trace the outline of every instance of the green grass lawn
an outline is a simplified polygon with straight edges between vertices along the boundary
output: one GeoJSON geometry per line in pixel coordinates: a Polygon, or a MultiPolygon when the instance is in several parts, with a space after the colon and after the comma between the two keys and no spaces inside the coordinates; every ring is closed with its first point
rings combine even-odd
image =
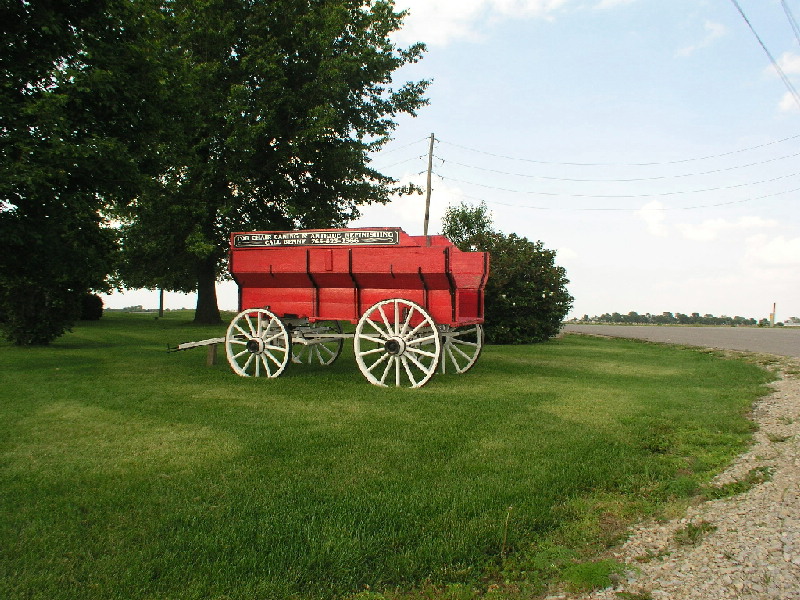
{"type": "Polygon", "coordinates": [[[165,345],[224,335],[224,326],[205,328],[189,324],[190,313],[173,313],[158,321],[150,315],[107,313],[100,322],[81,323],[49,348],[20,348],[0,343],[0,598],[162,599],[409,598],[531,597],[559,579],[578,587],[605,583],[614,563],[592,560],[608,545],[617,541],[633,519],[662,514],[702,492],[703,485],[745,447],[753,429],[746,412],[771,376],[754,365],[698,351],[629,341],[570,336],[537,346],[487,347],[474,369],[465,375],[436,375],[423,389],[380,389],[369,384],[358,371],[349,345],[332,367],[290,366],[279,380],[235,377],[225,362],[206,368],[204,348],[167,355],[165,345]]]}

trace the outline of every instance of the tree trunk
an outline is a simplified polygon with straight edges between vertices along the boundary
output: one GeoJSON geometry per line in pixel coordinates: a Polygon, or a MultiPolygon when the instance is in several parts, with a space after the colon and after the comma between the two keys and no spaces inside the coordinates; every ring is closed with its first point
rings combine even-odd
{"type": "Polygon", "coordinates": [[[197,302],[194,322],[201,324],[217,324],[222,322],[218,305],[215,285],[216,281],[216,262],[212,257],[201,261],[198,266],[198,277],[197,302]]]}

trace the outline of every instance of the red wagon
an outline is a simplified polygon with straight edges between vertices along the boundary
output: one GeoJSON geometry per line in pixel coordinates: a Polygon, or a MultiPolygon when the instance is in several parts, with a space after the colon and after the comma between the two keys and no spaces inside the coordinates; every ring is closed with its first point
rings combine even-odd
{"type": "Polygon", "coordinates": [[[484,289],[488,275],[489,257],[485,252],[462,252],[443,236],[410,236],[398,228],[366,228],[292,231],[288,232],[247,232],[231,234],[230,271],[239,288],[239,313],[231,322],[224,339],[227,358],[233,370],[241,376],[277,377],[283,373],[290,362],[329,365],[339,356],[345,339],[353,339],[355,357],[362,374],[376,386],[420,387],[438,370],[463,373],[473,366],[483,346],[484,289]],[[356,325],[353,333],[343,333],[342,321],[356,325]]]}

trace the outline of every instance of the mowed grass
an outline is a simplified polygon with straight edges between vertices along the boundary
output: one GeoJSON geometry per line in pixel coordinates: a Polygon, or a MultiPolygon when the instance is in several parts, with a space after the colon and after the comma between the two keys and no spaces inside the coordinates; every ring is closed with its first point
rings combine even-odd
{"type": "Polygon", "coordinates": [[[205,367],[205,348],[167,355],[165,345],[223,335],[225,326],[208,328],[190,325],[191,313],[172,313],[168,317],[107,313],[100,322],[81,324],[49,348],[0,347],[0,598],[158,599],[413,598],[531,597],[560,579],[576,586],[601,584],[615,565],[592,557],[617,540],[633,519],[660,514],[698,494],[709,478],[745,447],[753,429],[746,412],[771,376],[755,366],[703,352],[635,342],[571,336],[535,346],[487,347],[474,369],[465,375],[437,375],[421,390],[375,388],[360,375],[348,343],[342,357],[331,367],[290,366],[279,380],[235,377],[222,356],[217,367],[205,367]]]}

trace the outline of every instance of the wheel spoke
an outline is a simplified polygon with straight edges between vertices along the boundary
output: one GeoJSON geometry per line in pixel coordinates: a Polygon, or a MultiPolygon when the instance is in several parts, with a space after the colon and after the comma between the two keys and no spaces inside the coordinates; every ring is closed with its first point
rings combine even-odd
{"type": "Polygon", "coordinates": [[[458,363],[454,354],[452,350],[452,347],[448,346],[447,349],[447,355],[448,355],[456,370],[456,372],[460,372],[461,368],[461,367],[458,363]]]}
{"type": "Polygon", "coordinates": [[[403,357],[410,360],[422,371],[427,374],[431,369],[421,363],[414,355],[410,353],[403,357]]]}
{"type": "Polygon", "coordinates": [[[391,333],[393,329],[383,309],[383,305],[379,305],[378,310],[383,322],[386,326],[386,330],[390,335],[391,338],[391,333]]]}
{"type": "Polygon", "coordinates": [[[395,368],[395,383],[396,387],[401,387],[401,368],[400,359],[398,356],[394,356],[395,368]]]}
{"type": "Polygon", "coordinates": [[[361,351],[357,354],[362,357],[373,354],[380,353],[384,353],[385,349],[383,347],[365,351],[361,351]]]}
{"type": "Polygon", "coordinates": [[[468,341],[459,339],[454,337],[454,339],[450,342],[454,345],[458,345],[465,346],[474,347],[476,348],[480,346],[478,343],[468,341]]]}
{"type": "Polygon", "coordinates": [[[387,353],[386,353],[378,360],[373,363],[367,370],[368,372],[372,372],[376,367],[391,357],[392,356],[387,353]]]}
{"type": "Polygon", "coordinates": [[[472,357],[459,348],[457,344],[453,344],[449,347],[451,352],[454,351],[458,353],[462,356],[469,361],[473,358],[472,357]]]}
{"type": "Polygon", "coordinates": [[[436,358],[437,354],[434,352],[430,352],[416,348],[409,347],[405,350],[410,353],[415,353],[420,355],[427,356],[432,358],[436,358]]]}
{"type": "Polygon", "coordinates": [[[424,342],[428,342],[436,338],[439,334],[434,334],[419,338],[415,338],[405,343],[410,346],[414,345],[415,346],[423,343],[424,342]]]}
{"type": "Polygon", "coordinates": [[[418,331],[427,325],[429,325],[424,321],[418,325],[409,333],[406,335],[406,339],[413,337],[418,331]]]}
{"type": "Polygon", "coordinates": [[[371,319],[367,317],[365,320],[368,324],[372,326],[377,333],[384,338],[388,338],[391,337],[388,331],[383,330],[380,326],[371,319]]]}
{"type": "Polygon", "coordinates": [[[389,359],[387,362],[386,368],[385,368],[381,378],[380,379],[380,385],[385,385],[385,381],[388,374],[391,368],[393,361],[394,357],[387,355],[389,359]]]}
{"type": "Polygon", "coordinates": [[[405,335],[408,330],[412,316],[414,310],[408,310],[405,320],[402,327],[398,333],[401,337],[405,335]]]}
{"type": "Polygon", "coordinates": [[[249,335],[251,337],[255,337],[257,334],[255,328],[254,330],[253,324],[251,320],[250,314],[246,314],[244,318],[247,323],[250,332],[249,335]]]}
{"type": "MultiPolygon", "coordinates": [[[[275,357],[272,352],[269,352],[265,350],[263,356],[267,357],[274,362],[276,366],[280,367],[282,364],[282,362],[275,358],[275,357]]],[[[265,363],[266,365],[266,360],[265,363]]]]}
{"type": "Polygon", "coordinates": [[[259,358],[259,362],[262,363],[269,377],[272,377],[272,369],[271,369],[269,364],[266,359],[266,355],[261,354],[259,358]]]}
{"type": "Polygon", "coordinates": [[[415,380],[408,363],[406,356],[401,357],[403,366],[406,372],[408,378],[411,382],[413,387],[417,387],[417,381],[415,380]]]}

